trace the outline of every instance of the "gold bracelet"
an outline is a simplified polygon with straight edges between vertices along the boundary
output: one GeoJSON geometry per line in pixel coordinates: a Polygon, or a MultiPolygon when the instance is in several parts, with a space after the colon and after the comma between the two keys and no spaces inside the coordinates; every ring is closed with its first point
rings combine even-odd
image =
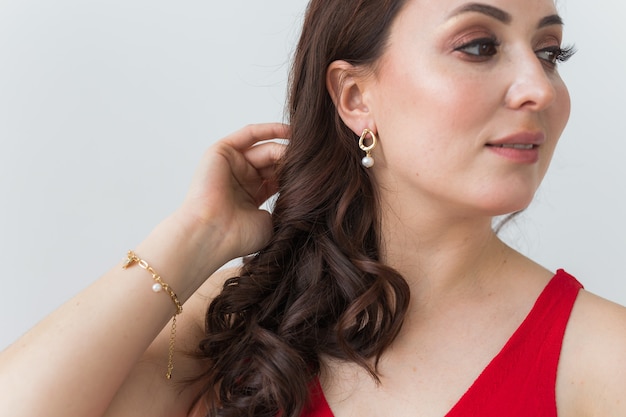
{"type": "Polygon", "coordinates": [[[176,316],[182,313],[182,306],[177,296],[168,284],[164,282],[160,276],[156,272],[146,261],[140,258],[131,250],[129,250],[122,266],[123,269],[127,269],[130,266],[136,263],[143,269],[149,272],[155,282],[152,287],[153,292],[159,292],[165,290],[177,308],[172,320],[172,325],[170,335],[168,357],[168,363],[166,377],[167,379],[171,379],[173,368],[173,360],[176,331],[176,316]]]}

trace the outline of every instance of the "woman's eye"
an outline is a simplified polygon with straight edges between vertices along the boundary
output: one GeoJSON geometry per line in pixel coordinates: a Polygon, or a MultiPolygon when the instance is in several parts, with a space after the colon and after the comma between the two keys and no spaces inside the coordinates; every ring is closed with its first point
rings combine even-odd
{"type": "Polygon", "coordinates": [[[571,58],[575,53],[576,51],[574,47],[570,47],[562,48],[559,46],[553,46],[545,48],[536,51],[538,58],[554,66],[559,62],[565,62],[571,58]]]}
{"type": "Polygon", "coordinates": [[[475,57],[490,57],[496,55],[498,51],[499,44],[496,40],[490,38],[486,38],[482,39],[477,39],[458,47],[454,49],[466,54],[475,57]]]}

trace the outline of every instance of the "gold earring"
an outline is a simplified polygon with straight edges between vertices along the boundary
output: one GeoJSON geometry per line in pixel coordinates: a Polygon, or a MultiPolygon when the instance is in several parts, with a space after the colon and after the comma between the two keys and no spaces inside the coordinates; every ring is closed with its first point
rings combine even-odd
{"type": "Polygon", "coordinates": [[[370,152],[376,147],[377,143],[377,138],[373,131],[369,129],[364,129],[362,134],[359,140],[359,145],[360,149],[366,153],[365,157],[362,158],[361,163],[365,168],[371,168],[374,164],[374,160],[370,152]],[[364,142],[368,135],[371,137],[372,143],[367,147],[364,142]]]}

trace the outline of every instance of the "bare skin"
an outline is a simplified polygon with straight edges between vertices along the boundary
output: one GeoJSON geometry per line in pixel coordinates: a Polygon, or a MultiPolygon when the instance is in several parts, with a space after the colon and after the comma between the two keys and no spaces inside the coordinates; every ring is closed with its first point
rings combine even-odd
{"type": "MultiPolygon", "coordinates": [[[[178,385],[183,378],[193,374],[197,364],[181,353],[192,348],[203,335],[203,320],[206,306],[233,271],[219,271],[204,281],[219,265],[237,254],[244,236],[240,233],[226,233],[237,244],[229,244],[225,235],[216,240],[216,224],[204,214],[211,209],[210,198],[198,190],[207,179],[207,167],[201,167],[190,191],[190,197],[178,212],[158,226],[136,251],[149,259],[159,260],[153,264],[186,301],[179,323],[174,375],[171,381],[164,378],[169,330],[167,323],[174,310],[168,297],[155,296],[146,285],[146,272],[138,268],[123,271],[117,266],[89,288],[69,302],[2,353],[0,360],[1,405],[15,416],[45,415],[50,416],[204,416],[201,402],[191,409],[198,387],[178,385]],[[209,262],[197,263],[201,256],[206,250],[213,254],[209,262]],[[116,300],[128,298],[131,293],[134,303],[120,303],[116,300]],[[189,234],[182,238],[181,230],[197,231],[189,234]],[[176,257],[169,256],[175,246],[178,252],[176,257]]],[[[505,262],[490,262],[492,272],[507,278],[497,281],[466,276],[475,286],[438,287],[434,281],[413,306],[405,329],[383,360],[381,368],[383,385],[377,387],[358,367],[326,359],[322,381],[326,396],[337,417],[387,415],[390,410],[401,416],[441,416],[450,408],[519,324],[552,274],[503,245],[492,236],[484,241],[486,253],[500,253],[505,262]],[[471,331],[460,331],[468,325],[471,331]]],[[[626,347],[626,310],[583,291],[578,299],[566,334],[557,387],[560,416],[622,416],[625,412],[622,396],[626,381],[623,357],[626,347]]],[[[249,146],[258,140],[288,136],[288,130],[280,124],[248,127],[210,149],[204,163],[215,164],[215,159],[239,149],[221,174],[231,182],[254,184],[251,189],[258,190],[263,179],[257,176],[254,181],[242,181],[242,173],[253,165],[260,172],[269,172],[281,153],[281,145],[272,145],[250,151],[249,146]]],[[[246,208],[248,216],[257,222],[266,218],[266,214],[249,208],[259,202],[246,191],[236,205],[246,208]]],[[[255,235],[262,237],[270,223],[265,223],[255,235]]],[[[263,238],[245,249],[261,245],[263,238]]]]}
{"type": "MultiPolygon", "coordinates": [[[[491,12],[464,9],[465,1],[440,0],[436,3],[412,0],[394,25],[387,50],[376,72],[365,76],[341,60],[329,66],[327,86],[344,123],[358,135],[367,127],[380,134],[373,172],[382,202],[383,260],[404,275],[411,289],[412,300],[404,328],[380,362],[381,382],[379,386],[357,366],[325,358],[320,383],[336,417],[410,416],[441,417],[455,404],[523,320],[553,274],[503,244],[491,229],[492,216],[526,208],[540,183],[569,114],[569,95],[544,49],[560,46],[561,29],[552,0],[486,0],[491,12]],[[519,152],[494,151],[493,143],[506,137],[537,137],[536,160],[530,161],[519,152]],[[501,40],[493,55],[476,55],[477,51],[494,51],[474,43],[494,34],[501,40]]],[[[174,308],[168,296],[151,293],[147,273],[138,267],[123,270],[118,265],[0,354],[0,408],[18,417],[41,415],[56,417],[129,416],[204,416],[202,402],[193,404],[199,388],[179,383],[193,374],[199,365],[183,352],[193,349],[202,337],[205,308],[233,271],[217,271],[228,260],[257,251],[271,236],[271,217],[257,207],[277,190],[273,173],[286,145],[265,141],[276,138],[289,138],[289,127],[279,124],[252,125],[216,143],[206,152],[182,206],[155,229],[135,251],[161,274],[185,303],[179,319],[173,381],[164,378],[169,340],[169,324],[174,308]]],[[[583,291],[579,295],[566,332],[557,379],[557,406],[561,417],[626,416],[626,309],[583,291]]]]}
{"type": "MultiPolygon", "coordinates": [[[[491,231],[491,215],[523,209],[529,204],[547,168],[558,139],[569,115],[569,95],[553,64],[545,61],[545,48],[560,44],[562,30],[553,1],[490,0],[476,8],[463,1],[443,0],[436,3],[411,1],[393,25],[388,47],[374,73],[363,75],[341,60],[329,66],[327,84],[343,121],[357,134],[367,127],[378,132],[381,144],[376,153],[375,175],[382,201],[384,259],[406,278],[411,288],[412,304],[404,329],[381,363],[382,384],[378,387],[364,371],[352,365],[328,360],[327,372],[322,375],[322,386],[335,416],[445,416],[518,327],[553,274],[507,247],[491,231]],[[530,137],[541,131],[536,160],[503,157],[493,152],[492,145],[510,137],[530,137]]],[[[565,338],[557,385],[557,405],[560,416],[622,415],[626,410],[619,394],[626,386],[626,340],[626,310],[584,292],[579,295],[565,338]],[[594,324],[587,318],[601,312],[607,316],[594,324]],[[601,333],[612,340],[603,343],[591,336],[601,333]]]]}
{"type": "MultiPolygon", "coordinates": [[[[154,415],[186,415],[195,392],[187,390],[179,399],[180,381],[194,365],[178,353],[175,358],[174,380],[169,381],[164,378],[169,330],[167,324],[176,309],[168,296],[151,292],[149,274],[140,268],[121,269],[121,263],[59,309],[4,351],[0,357],[0,386],[3,391],[1,406],[15,416],[102,416],[110,409],[109,415],[137,415],[136,406],[155,409],[154,415]]],[[[204,303],[188,300],[204,282],[205,287],[193,299],[201,299],[203,293],[212,294],[216,279],[206,279],[226,262],[259,249],[271,235],[271,220],[268,213],[257,208],[277,190],[272,180],[275,164],[282,154],[284,145],[258,142],[276,138],[289,138],[289,128],[281,124],[252,125],[218,142],[207,151],[197,171],[186,198],[179,210],[161,223],[136,249],[136,253],[149,262],[175,291],[185,307],[179,319],[178,347],[184,349],[197,342],[204,303]]]]}

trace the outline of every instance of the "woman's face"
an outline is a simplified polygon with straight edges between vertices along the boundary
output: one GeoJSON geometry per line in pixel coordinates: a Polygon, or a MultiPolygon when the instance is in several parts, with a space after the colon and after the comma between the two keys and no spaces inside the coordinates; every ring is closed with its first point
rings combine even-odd
{"type": "Polygon", "coordinates": [[[561,51],[562,28],[553,0],[482,0],[478,3],[461,0],[410,0],[394,22],[388,45],[363,93],[375,128],[379,136],[379,145],[373,153],[376,163],[373,169],[383,197],[389,203],[418,210],[454,210],[464,215],[478,213],[490,216],[521,210],[529,204],[546,171],[555,147],[569,117],[570,105],[568,92],[557,71],[557,61],[567,58],[567,51],[561,51]]]}

